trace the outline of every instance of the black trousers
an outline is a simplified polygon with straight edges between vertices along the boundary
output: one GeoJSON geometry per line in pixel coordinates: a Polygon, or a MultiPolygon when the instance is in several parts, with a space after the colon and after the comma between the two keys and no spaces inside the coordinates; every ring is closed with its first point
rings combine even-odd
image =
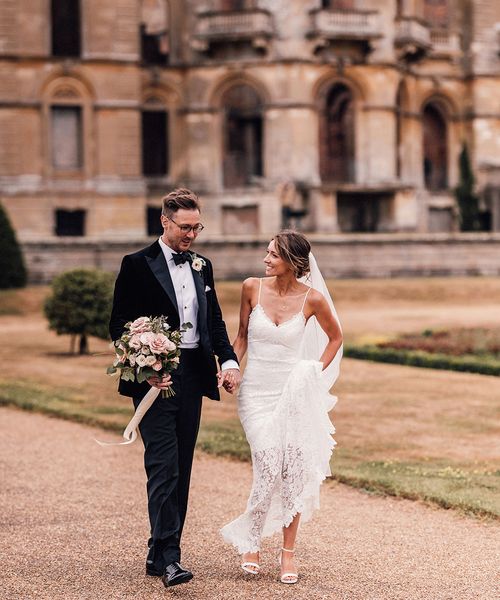
{"type": "MultiPolygon", "coordinates": [[[[156,569],[160,570],[175,561],[180,561],[181,555],[180,542],[187,510],[190,479],[193,456],[200,422],[202,399],[201,386],[199,374],[201,357],[199,349],[182,349],[179,368],[172,372],[173,388],[175,396],[164,399],[160,394],[143,418],[139,427],[145,448],[144,461],[147,479],[148,508],[151,531],[148,543],[149,551],[147,559],[156,569]]],[[[133,398],[136,407],[142,398],[133,398]]]]}

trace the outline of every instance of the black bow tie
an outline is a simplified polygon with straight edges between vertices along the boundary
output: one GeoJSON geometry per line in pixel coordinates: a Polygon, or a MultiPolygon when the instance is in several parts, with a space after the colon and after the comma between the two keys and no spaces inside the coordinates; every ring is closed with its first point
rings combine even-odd
{"type": "Polygon", "coordinates": [[[186,262],[191,262],[191,255],[187,252],[182,252],[180,253],[172,253],[172,257],[176,266],[177,265],[183,264],[186,262]]]}

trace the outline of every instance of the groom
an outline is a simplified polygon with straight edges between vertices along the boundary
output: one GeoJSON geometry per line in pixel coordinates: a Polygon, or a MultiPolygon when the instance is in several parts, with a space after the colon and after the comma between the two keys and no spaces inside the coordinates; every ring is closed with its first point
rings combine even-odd
{"type": "Polygon", "coordinates": [[[165,389],[171,385],[176,395],[166,398],[159,396],[145,415],[139,427],[145,448],[144,462],[147,475],[148,508],[151,530],[145,573],[152,576],[161,576],[166,587],[188,582],[194,575],[180,565],[180,541],[186,515],[192,461],[199,425],[203,395],[219,401],[218,381],[231,393],[239,382],[240,376],[237,360],[229,341],[215,290],[212,266],[209,260],[188,252],[192,243],[203,229],[200,219],[200,208],[197,196],[188,189],[176,189],[163,198],[161,219],[163,235],[149,247],[124,257],[116,283],[110,325],[111,338],[116,341],[123,333],[125,323],[141,316],[166,316],[172,329],[176,329],[183,323],[191,323],[193,327],[184,332],[178,369],[172,372],[171,378],[152,378],[142,384],[120,380],[119,393],[133,398],[135,408],[151,386],[165,389]],[[221,374],[217,376],[216,355],[221,365],[221,374]]]}

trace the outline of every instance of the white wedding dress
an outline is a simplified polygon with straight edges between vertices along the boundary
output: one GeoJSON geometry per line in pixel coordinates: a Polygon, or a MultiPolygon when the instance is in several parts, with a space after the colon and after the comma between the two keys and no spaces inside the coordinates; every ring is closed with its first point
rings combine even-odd
{"type": "Polygon", "coordinates": [[[335,442],[332,437],[335,430],[328,416],[336,401],[329,393],[329,383],[322,375],[322,363],[316,360],[304,360],[301,356],[301,343],[307,323],[303,311],[307,295],[305,293],[301,310],[286,321],[277,325],[268,317],[260,303],[261,279],[258,300],[249,317],[248,334],[248,360],[238,397],[238,411],[251,450],[253,469],[253,484],[245,512],[235,520],[223,527],[221,533],[224,539],[235,546],[240,554],[257,551],[261,544],[261,538],[281,531],[283,526],[288,526],[297,513],[301,513],[301,522],[310,519],[313,510],[319,507],[320,483],[331,474],[329,464],[335,442]]]}

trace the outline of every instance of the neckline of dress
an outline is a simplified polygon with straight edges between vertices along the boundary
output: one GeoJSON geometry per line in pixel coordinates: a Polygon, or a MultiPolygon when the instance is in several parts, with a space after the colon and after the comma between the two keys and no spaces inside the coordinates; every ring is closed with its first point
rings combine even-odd
{"type": "Polygon", "coordinates": [[[305,321],[305,316],[302,310],[301,310],[293,315],[291,317],[280,323],[275,323],[268,315],[264,309],[260,302],[259,302],[253,307],[252,312],[258,307],[260,307],[261,311],[264,316],[274,327],[278,328],[294,320],[300,315],[302,316],[305,321]]]}

